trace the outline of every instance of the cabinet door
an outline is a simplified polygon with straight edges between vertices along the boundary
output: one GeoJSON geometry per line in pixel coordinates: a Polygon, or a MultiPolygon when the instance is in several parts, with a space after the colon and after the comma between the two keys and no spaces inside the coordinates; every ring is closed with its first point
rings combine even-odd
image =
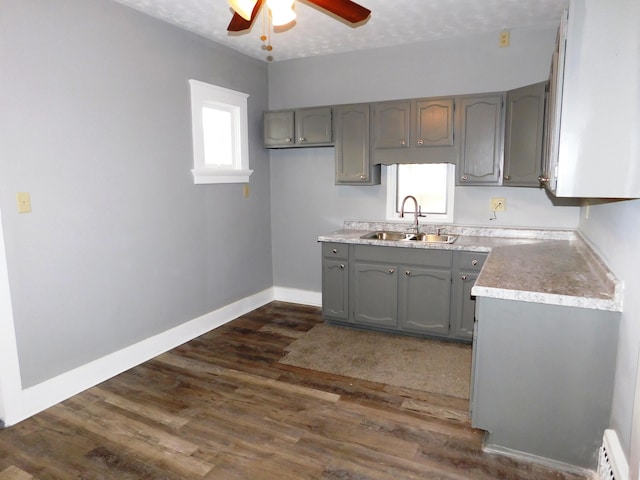
{"type": "Polygon", "coordinates": [[[371,264],[359,262],[355,264],[352,286],[353,298],[353,322],[363,324],[391,328],[397,328],[398,274],[398,268],[394,265],[371,264]]]}
{"type": "Polygon", "coordinates": [[[373,104],[374,137],[374,148],[379,149],[384,149],[407,148],[410,146],[409,140],[410,126],[410,101],[398,101],[396,102],[389,102],[373,104]]]}
{"type": "Polygon", "coordinates": [[[399,313],[400,325],[402,330],[424,333],[443,334],[449,334],[449,312],[450,300],[451,272],[421,267],[403,266],[400,273],[400,290],[399,313]]]}
{"type": "Polygon", "coordinates": [[[319,145],[332,143],[332,113],[331,108],[308,108],[296,110],[295,115],[295,120],[296,142],[301,145],[319,145]]]}
{"type": "Polygon", "coordinates": [[[334,119],[335,139],[336,184],[374,185],[380,183],[380,166],[371,166],[369,152],[369,104],[357,104],[334,107],[333,115],[334,119]]]}
{"type": "Polygon", "coordinates": [[[294,111],[276,111],[274,112],[265,112],[263,117],[264,139],[264,146],[292,146],[294,143],[294,111]]]}
{"type": "Polygon", "coordinates": [[[462,145],[457,180],[457,185],[488,185],[500,183],[500,167],[503,150],[502,144],[503,120],[503,95],[468,97],[461,99],[462,119],[461,124],[461,141],[462,145]]]}
{"type": "Polygon", "coordinates": [[[330,259],[324,258],[322,264],[322,309],[323,317],[330,319],[334,319],[344,321],[348,321],[348,262],[343,259],[330,259]]]}
{"type": "Polygon", "coordinates": [[[415,102],[415,124],[414,145],[419,148],[426,147],[433,147],[452,146],[454,142],[454,103],[453,99],[441,99],[437,100],[427,100],[415,102]]]}
{"type": "Polygon", "coordinates": [[[508,186],[527,186],[538,187],[542,169],[542,157],[544,118],[547,81],[507,92],[505,135],[504,170],[503,185],[508,186]]]}
{"type": "Polygon", "coordinates": [[[463,272],[457,272],[457,276],[453,278],[453,284],[452,301],[455,305],[454,309],[455,313],[452,319],[452,332],[455,337],[463,339],[471,340],[473,336],[475,317],[475,298],[471,294],[471,290],[478,276],[477,272],[463,272]]]}

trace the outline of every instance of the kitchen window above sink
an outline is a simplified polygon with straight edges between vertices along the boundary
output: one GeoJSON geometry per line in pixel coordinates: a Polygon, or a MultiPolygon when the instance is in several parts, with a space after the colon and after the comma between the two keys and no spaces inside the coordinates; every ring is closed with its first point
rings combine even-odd
{"type": "Polygon", "coordinates": [[[455,180],[455,166],[451,164],[401,164],[386,166],[387,184],[387,220],[407,220],[413,217],[413,204],[408,202],[403,219],[400,215],[402,200],[408,195],[416,197],[422,215],[419,219],[420,223],[452,223],[454,219],[453,215],[455,180]]]}

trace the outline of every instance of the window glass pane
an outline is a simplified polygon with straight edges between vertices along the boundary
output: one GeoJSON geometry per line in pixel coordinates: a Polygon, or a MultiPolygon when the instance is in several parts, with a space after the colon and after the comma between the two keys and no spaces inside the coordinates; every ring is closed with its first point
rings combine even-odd
{"type": "Polygon", "coordinates": [[[205,165],[220,166],[233,166],[232,112],[231,111],[204,106],[202,111],[204,150],[204,157],[205,165]]]}
{"type": "MultiPolygon", "coordinates": [[[[447,164],[400,164],[397,170],[397,187],[396,212],[400,212],[402,201],[407,195],[413,195],[417,200],[422,212],[426,214],[447,214],[447,164]]],[[[408,201],[405,206],[406,208],[405,213],[409,212],[413,213],[413,201],[408,201]]]]}

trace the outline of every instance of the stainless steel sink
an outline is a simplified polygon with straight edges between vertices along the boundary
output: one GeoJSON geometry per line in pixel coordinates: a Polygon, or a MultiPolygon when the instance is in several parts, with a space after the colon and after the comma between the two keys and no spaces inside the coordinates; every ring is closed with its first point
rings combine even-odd
{"type": "Polygon", "coordinates": [[[394,241],[400,241],[411,240],[415,239],[415,234],[411,233],[407,233],[388,231],[376,231],[361,236],[362,239],[372,239],[394,241]]]}
{"type": "Polygon", "coordinates": [[[432,243],[453,243],[457,238],[457,236],[436,234],[419,233],[415,235],[415,240],[418,241],[432,243]]]}
{"type": "Polygon", "coordinates": [[[428,243],[453,243],[457,238],[458,236],[422,233],[407,233],[388,231],[375,231],[363,235],[359,238],[365,239],[369,239],[393,241],[418,241],[428,243]]]}

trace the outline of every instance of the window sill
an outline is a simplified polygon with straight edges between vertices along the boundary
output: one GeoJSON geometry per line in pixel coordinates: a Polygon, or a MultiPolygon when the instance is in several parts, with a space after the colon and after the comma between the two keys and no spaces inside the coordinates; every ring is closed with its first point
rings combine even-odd
{"type": "Polygon", "coordinates": [[[193,169],[192,173],[194,177],[194,184],[205,184],[228,183],[248,183],[250,175],[253,173],[253,170],[230,170],[208,169],[193,169]]]}

